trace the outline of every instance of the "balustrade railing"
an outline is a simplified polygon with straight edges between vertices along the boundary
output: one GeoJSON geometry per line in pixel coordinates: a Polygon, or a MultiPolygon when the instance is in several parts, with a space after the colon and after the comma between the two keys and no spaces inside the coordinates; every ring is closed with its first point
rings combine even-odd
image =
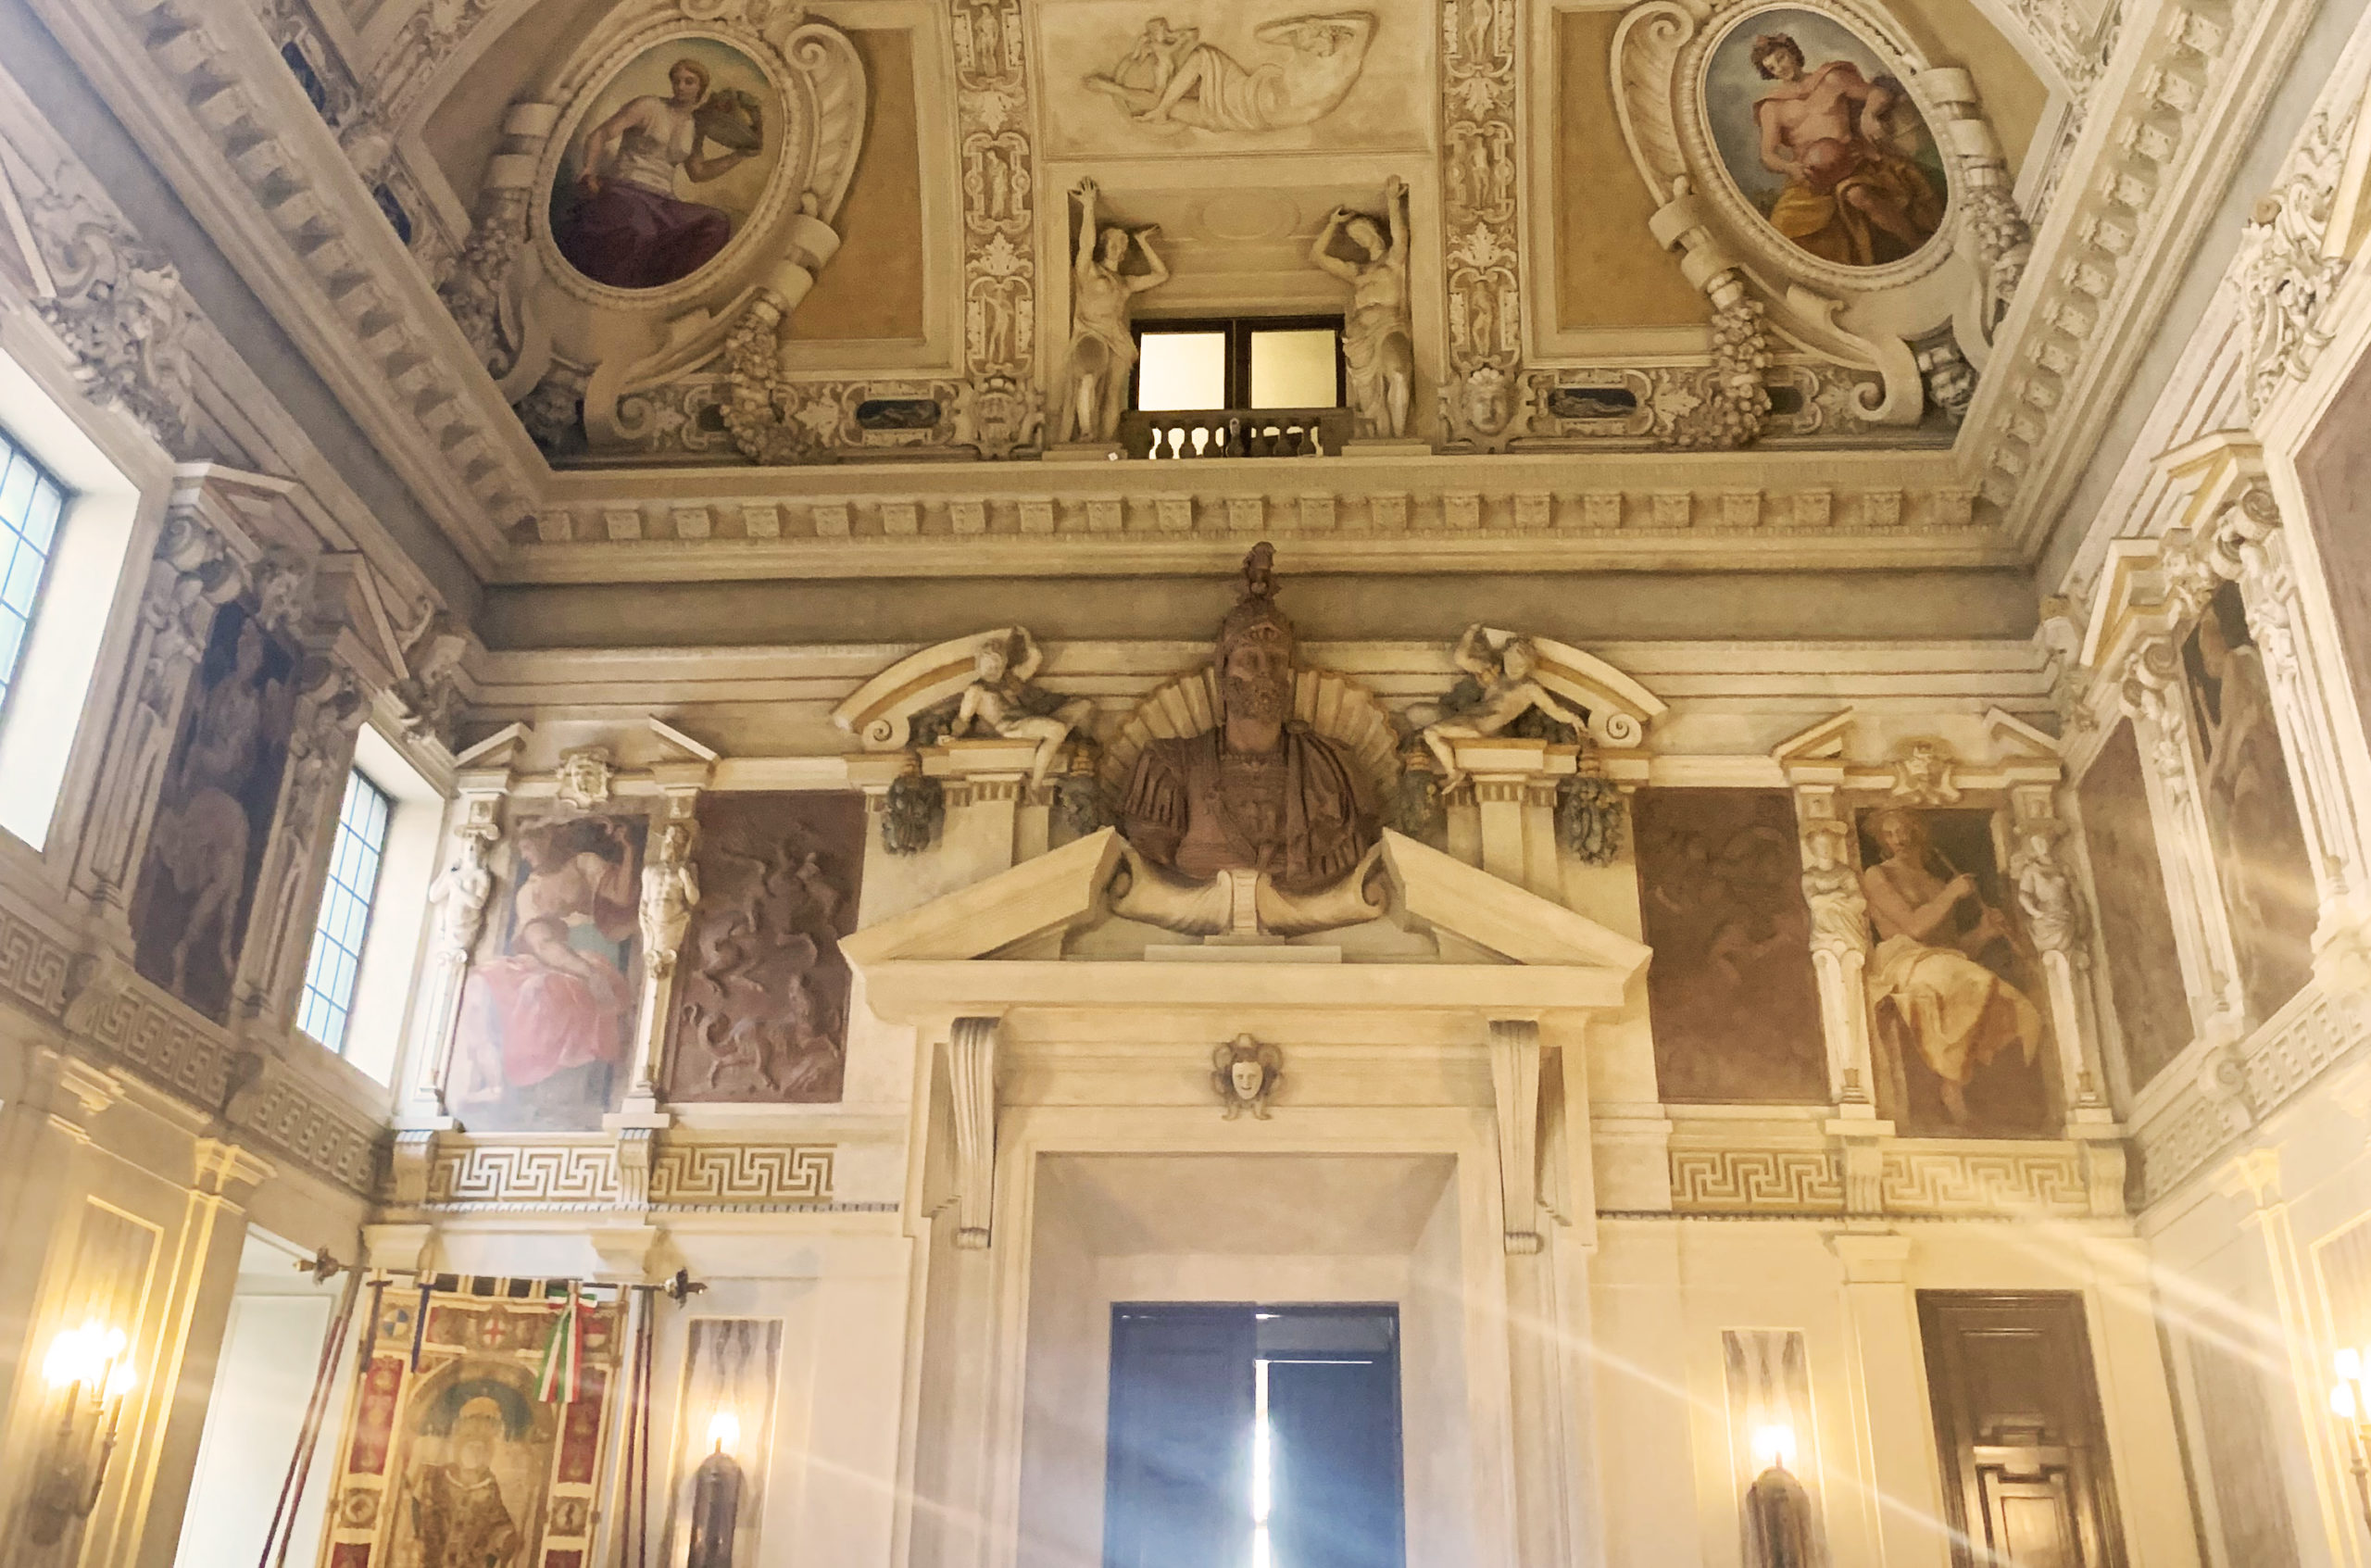
{"type": "Polygon", "coordinates": [[[1165,459],[1220,458],[1271,458],[1337,455],[1351,432],[1351,415],[1345,408],[1133,411],[1123,414],[1118,435],[1129,457],[1165,459]]]}

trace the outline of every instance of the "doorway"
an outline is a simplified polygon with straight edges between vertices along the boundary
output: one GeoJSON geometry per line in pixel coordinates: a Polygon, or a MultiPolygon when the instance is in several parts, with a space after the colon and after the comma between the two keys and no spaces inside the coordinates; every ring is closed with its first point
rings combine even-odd
{"type": "Polygon", "coordinates": [[[1112,1305],[1105,1515],[1105,1568],[1189,1562],[1218,1568],[1403,1568],[1406,1559],[1401,1446],[1398,1307],[1391,1305],[1280,1305],[1123,1302],[1112,1305]]]}

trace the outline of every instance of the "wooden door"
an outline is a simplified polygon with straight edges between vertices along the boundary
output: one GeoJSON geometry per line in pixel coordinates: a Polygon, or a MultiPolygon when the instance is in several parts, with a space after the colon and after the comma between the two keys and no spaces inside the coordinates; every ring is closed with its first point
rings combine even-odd
{"type": "Polygon", "coordinates": [[[2082,1301],[2075,1293],[1920,1292],[1918,1298],[1930,1394],[1943,1473],[1947,1521],[1955,1533],[1954,1562],[1966,1568],[2123,1568],[2124,1560],[2082,1301]]]}

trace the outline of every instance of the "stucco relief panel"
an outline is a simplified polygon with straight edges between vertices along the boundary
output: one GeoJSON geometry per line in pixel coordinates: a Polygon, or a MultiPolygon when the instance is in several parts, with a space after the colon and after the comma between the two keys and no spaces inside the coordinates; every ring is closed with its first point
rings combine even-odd
{"type": "Polygon", "coordinates": [[[1308,11],[1283,0],[1261,6],[1163,6],[1141,0],[1056,0],[1043,7],[1044,137],[1048,157],[1160,157],[1253,153],[1422,148],[1429,139],[1434,22],[1422,0],[1369,0],[1363,5],[1308,11]]]}

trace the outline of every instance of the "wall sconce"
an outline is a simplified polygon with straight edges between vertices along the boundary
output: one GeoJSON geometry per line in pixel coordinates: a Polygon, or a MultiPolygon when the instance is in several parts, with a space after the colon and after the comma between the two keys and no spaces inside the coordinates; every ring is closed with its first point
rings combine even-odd
{"type": "Polygon", "coordinates": [[[1797,1453],[1797,1436],[1790,1424],[1768,1424],[1753,1429],[1749,1445],[1761,1472],[1748,1490],[1744,1500],[1747,1568],[1818,1568],[1817,1534],[1808,1492],[1790,1471],[1797,1453]]]}
{"type": "Polygon", "coordinates": [[[739,1420],[729,1411],[720,1411],[712,1417],[708,1435],[713,1450],[695,1470],[691,1534],[686,1568],[732,1568],[743,1479],[742,1469],[730,1451],[740,1440],[739,1420]]]}
{"type": "Polygon", "coordinates": [[[74,1522],[87,1518],[95,1506],[117,1440],[121,1402],[136,1379],[127,1360],[128,1341],[124,1332],[92,1322],[78,1329],[60,1330],[42,1362],[44,1380],[52,1389],[65,1391],[58,1424],[48,1449],[40,1461],[43,1473],[29,1499],[29,1535],[37,1545],[56,1544],[74,1522]]]}
{"type": "Polygon", "coordinates": [[[2346,1433],[2350,1465],[2367,1527],[2371,1525],[2371,1393],[2365,1385],[2365,1353],[2350,1348],[2338,1350],[2334,1357],[2335,1382],[2330,1392],[2331,1408],[2346,1433]]]}

